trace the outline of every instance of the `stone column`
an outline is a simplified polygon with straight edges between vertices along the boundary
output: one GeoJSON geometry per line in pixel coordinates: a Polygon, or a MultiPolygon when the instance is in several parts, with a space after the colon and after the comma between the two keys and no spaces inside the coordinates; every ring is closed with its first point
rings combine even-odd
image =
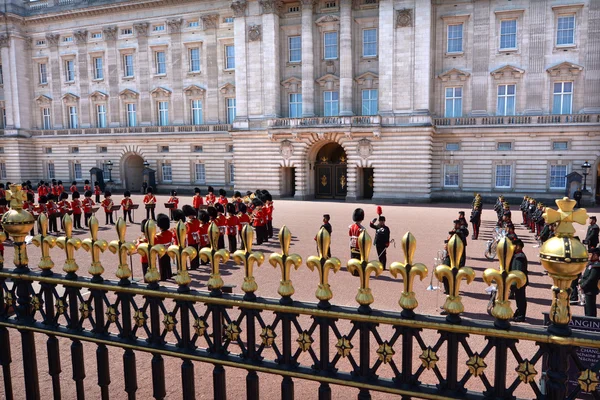
{"type": "Polygon", "coordinates": [[[15,119],[15,114],[18,119],[18,102],[14,102],[14,95],[18,95],[19,89],[13,85],[12,77],[13,73],[13,60],[11,58],[11,47],[10,47],[12,39],[8,34],[2,34],[0,37],[0,51],[4,66],[3,72],[4,84],[4,103],[6,115],[6,126],[4,127],[5,131],[17,128],[18,123],[15,119]]]}
{"type": "Polygon", "coordinates": [[[66,126],[65,115],[63,111],[62,101],[60,67],[60,62],[61,62],[58,51],[59,34],[54,34],[50,33],[46,35],[46,40],[50,49],[49,66],[51,82],[50,80],[52,99],[52,120],[53,128],[58,129],[62,129],[66,126]]]}
{"type": "Polygon", "coordinates": [[[119,127],[121,122],[120,113],[119,90],[119,71],[118,67],[119,59],[119,55],[116,46],[116,41],[118,30],[117,26],[108,26],[103,29],[103,37],[107,43],[106,62],[106,71],[108,76],[105,77],[108,82],[109,97],[108,112],[108,127],[119,127]]]}
{"type": "Polygon", "coordinates": [[[395,22],[394,7],[393,0],[379,0],[379,28],[378,37],[379,87],[383,89],[378,92],[378,107],[380,115],[384,116],[393,114],[393,83],[394,69],[393,64],[394,46],[394,26],[395,22]]]}
{"type": "Polygon", "coordinates": [[[88,128],[93,125],[91,121],[95,120],[90,115],[89,82],[90,78],[88,72],[88,63],[87,59],[88,55],[87,48],[87,30],[77,30],[74,33],[78,51],[77,59],[78,71],[78,75],[77,79],[79,84],[80,97],[79,106],[79,126],[82,128],[88,128]]]}
{"type": "Polygon", "coordinates": [[[313,19],[313,0],[302,0],[302,31],[301,35],[302,49],[302,117],[312,117],[315,115],[314,108],[314,68],[313,37],[313,30],[314,26],[313,19]]]}
{"type": "Polygon", "coordinates": [[[138,74],[140,95],[139,109],[137,110],[139,125],[148,126],[152,124],[152,115],[151,110],[152,104],[150,96],[149,80],[152,69],[151,58],[148,53],[148,35],[149,23],[145,22],[134,24],[134,29],[136,33],[138,41],[138,50],[137,71],[133,73],[138,74]]]}
{"type": "Polygon", "coordinates": [[[527,79],[525,79],[527,96],[525,114],[536,115],[542,113],[543,96],[543,92],[547,90],[545,82],[545,58],[546,36],[546,17],[548,2],[547,0],[531,0],[529,12],[529,56],[526,62],[527,79]]]}
{"type": "Polygon", "coordinates": [[[178,18],[176,19],[172,19],[167,21],[171,36],[171,67],[172,77],[171,79],[173,91],[171,97],[171,106],[173,118],[171,124],[174,125],[184,125],[184,108],[187,105],[184,103],[183,84],[183,80],[182,80],[184,65],[183,61],[185,56],[182,51],[181,34],[181,26],[184,19],[178,18]]]}
{"type": "MultiPolygon", "coordinates": [[[[423,114],[429,114],[430,106],[431,80],[431,66],[432,54],[431,50],[432,36],[432,8],[431,1],[415,1],[414,35],[415,45],[415,63],[413,67],[415,72],[414,77],[414,97],[413,112],[423,114]]],[[[382,86],[381,77],[380,75],[379,87],[384,89],[379,92],[385,91],[386,86],[382,86]]],[[[381,60],[385,58],[382,53],[380,56],[380,73],[382,70],[381,60]]]]}
{"type": "Polygon", "coordinates": [[[483,116],[488,115],[487,107],[488,101],[489,63],[490,8],[490,1],[479,1],[474,4],[474,13],[473,22],[474,26],[473,41],[473,49],[472,100],[471,114],[475,116],[483,116]]]}
{"type": "Polygon", "coordinates": [[[353,70],[352,47],[352,2],[348,1],[340,1],[340,41],[339,45],[340,49],[339,55],[340,59],[340,103],[339,116],[349,116],[353,115],[352,99],[353,85],[353,70]]]}
{"type": "Polygon", "coordinates": [[[207,61],[206,72],[206,92],[205,97],[206,101],[205,110],[205,119],[207,124],[219,124],[219,111],[220,105],[219,101],[218,80],[218,62],[219,58],[217,44],[217,35],[216,31],[218,20],[218,14],[209,14],[201,16],[205,33],[205,57],[207,61]]]}
{"type": "Polygon", "coordinates": [[[235,124],[236,128],[248,128],[248,101],[247,78],[246,24],[246,15],[247,2],[244,0],[237,0],[232,2],[231,7],[234,13],[234,35],[235,57],[235,79],[236,101],[236,115],[235,124]]]}
{"type": "Polygon", "coordinates": [[[597,56],[600,54],[600,28],[600,2],[596,1],[589,2],[587,41],[588,48],[586,54],[585,63],[584,108],[584,112],[589,113],[600,113],[600,57],[597,56]],[[595,29],[590,27],[596,27],[595,29]]]}
{"type": "Polygon", "coordinates": [[[262,19],[263,23],[262,35],[263,37],[263,72],[263,98],[264,104],[263,111],[265,117],[276,118],[281,115],[280,74],[279,35],[279,11],[280,5],[278,0],[260,0],[263,13],[262,19]]]}

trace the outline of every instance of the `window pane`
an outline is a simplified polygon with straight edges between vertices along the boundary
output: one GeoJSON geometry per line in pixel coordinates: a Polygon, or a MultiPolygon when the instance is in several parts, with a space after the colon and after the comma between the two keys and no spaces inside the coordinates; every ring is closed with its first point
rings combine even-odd
{"type": "Polygon", "coordinates": [[[289,62],[301,62],[301,37],[299,36],[289,37],[289,62]]]}
{"type": "Polygon", "coordinates": [[[448,35],[447,52],[462,52],[462,45],[463,27],[462,23],[457,25],[448,25],[448,35]]]}
{"type": "Polygon", "coordinates": [[[325,59],[334,59],[338,57],[338,53],[337,46],[338,48],[337,39],[337,32],[327,32],[324,34],[325,50],[325,59]]]}
{"type": "Polygon", "coordinates": [[[367,29],[363,31],[363,57],[372,57],[377,55],[377,29],[367,29]]]}
{"type": "Polygon", "coordinates": [[[507,188],[511,186],[511,165],[497,165],[496,168],[496,187],[502,187],[507,188]]]}
{"type": "Polygon", "coordinates": [[[199,164],[195,164],[195,179],[197,182],[204,183],[206,179],[205,176],[205,165],[201,163],[197,163],[199,164]]]}
{"type": "Polygon", "coordinates": [[[567,166],[563,165],[551,165],[550,172],[550,189],[565,189],[566,185],[567,166]]]}
{"type": "Polygon", "coordinates": [[[226,58],[226,69],[234,69],[235,67],[235,50],[234,46],[225,46],[226,58]]]}
{"type": "Polygon", "coordinates": [[[459,166],[457,165],[445,165],[444,170],[444,186],[451,187],[458,187],[459,185],[459,166]]]}

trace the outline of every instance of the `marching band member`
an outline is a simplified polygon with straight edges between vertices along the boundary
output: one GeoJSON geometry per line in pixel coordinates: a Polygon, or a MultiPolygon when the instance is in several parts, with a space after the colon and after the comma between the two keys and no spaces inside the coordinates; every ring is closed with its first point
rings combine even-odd
{"type": "Polygon", "coordinates": [[[57,222],[56,220],[59,214],[59,210],[56,204],[54,195],[50,194],[48,197],[48,200],[46,204],[46,211],[48,216],[49,224],[48,229],[48,233],[55,232],[53,233],[58,233],[57,222]]]}
{"type": "Polygon", "coordinates": [[[77,229],[82,229],[81,223],[82,207],[82,203],[80,199],[80,194],[77,190],[71,194],[73,195],[72,196],[71,207],[73,214],[74,227],[77,229]]]}
{"type": "Polygon", "coordinates": [[[223,188],[219,189],[219,196],[218,200],[217,200],[219,204],[223,205],[224,208],[228,203],[228,199],[226,197],[226,192],[223,188]]]}
{"type": "Polygon", "coordinates": [[[227,222],[226,218],[224,214],[225,211],[223,205],[217,202],[214,207],[217,211],[217,215],[214,221],[217,226],[219,230],[219,234],[218,249],[225,249],[225,237],[227,229],[227,222]]]}
{"type": "Polygon", "coordinates": [[[251,215],[246,211],[248,211],[246,206],[243,202],[238,205],[238,230],[240,238],[240,242],[243,247],[243,242],[241,239],[242,230],[243,226],[251,223],[251,215]]]}
{"type": "MultiPolygon", "coordinates": [[[[189,205],[185,205],[181,208],[187,220],[186,224],[187,245],[194,248],[197,251],[199,251],[200,235],[200,226],[201,224],[197,217],[198,213],[195,208],[189,205]]],[[[199,256],[190,261],[190,269],[194,270],[198,269],[199,265],[199,261],[200,257],[199,256]]]]}
{"type": "MultiPolygon", "coordinates": [[[[155,244],[161,244],[167,247],[172,244],[173,238],[173,232],[169,229],[170,225],[170,220],[168,216],[164,214],[158,214],[156,223],[161,232],[158,233],[155,238],[155,244]]],[[[166,281],[172,277],[171,260],[169,255],[165,253],[159,260],[160,281],[166,281]]]]}
{"type": "Polygon", "coordinates": [[[84,193],[88,191],[91,191],[92,189],[91,185],[90,184],[89,180],[85,180],[84,183],[84,193]]]}
{"type": "Polygon", "coordinates": [[[125,191],[124,194],[124,199],[122,199],[121,204],[123,212],[123,218],[126,222],[127,221],[127,217],[129,217],[129,222],[133,224],[131,207],[133,204],[133,202],[130,197],[131,197],[131,193],[129,191],[125,191]]]}
{"type": "Polygon", "coordinates": [[[350,248],[351,258],[360,260],[360,253],[358,245],[358,238],[361,232],[365,229],[362,225],[364,218],[364,211],[362,208],[358,208],[353,211],[352,219],[354,223],[349,228],[350,244],[350,248]]]}
{"type": "Polygon", "coordinates": [[[236,214],[235,206],[232,202],[227,205],[227,212],[228,214],[226,218],[227,228],[227,233],[229,245],[229,250],[232,255],[237,249],[237,231],[239,224],[239,219],[236,214]]]}
{"type": "Polygon", "coordinates": [[[192,201],[192,206],[196,211],[197,216],[203,203],[203,199],[201,195],[201,190],[197,186],[194,190],[194,195],[192,201]]]}
{"type": "Polygon", "coordinates": [[[89,219],[92,215],[92,208],[95,204],[95,203],[92,199],[92,191],[89,190],[84,193],[84,199],[82,202],[84,214],[84,223],[87,228],[88,226],[88,221],[89,219]]]}
{"type": "Polygon", "coordinates": [[[109,191],[105,191],[104,198],[105,199],[101,202],[101,206],[103,207],[106,217],[106,225],[110,224],[114,225],[112,208],[114,204],[112,199],[111,198],[111,192],[109,191]]]}
{"type": "Polygon", "coordinates": [[[63,219],[62,217],[68,213],[70,209],[70,204],[68,200],[68,195],[65,191],[60,194],[60,200],[58,203],[58,207],[60,215],[60,222],[61,230],[64,230],[63,219]]]}
{"type": "Polygon", "coordinates": [[[143,201],[144,205],[145,203],[146,213],[146,219],[155,219],[155,214],[156,198],[153,194],[153,190],[152,186],[147,188],[147,194],[144,196],[143,201]]]}
{"type": "Polygon", "coordinates": [[[96,181],[94,184],[94,189],[95,201],[96,203],[100,203],[101,188],[100,187],[99,182],[96,181]]]}
{"type": "Polygon", "coordinates": [[[267,191],[263,191],[264,194],[266,198],[264,210],[266,219],[267,238],[271,238],[273,237],[273,233],[272,216],[274,208],[271,194],[267,191]]]}
{"type": "Polygon", "coordinates": [[[70,185],[70,189],[69,189],[71,193],[73,193],[77,191],[77,182],[75,181],[73,181],[71,187],[70,185]]]}
{"type": "Polygon", "coordinates": [[[173,214],[174,210],[178,209],[179,199],[178,199],[176,190],[172,190],[171,193],[171,197],[169,198],[167,203],[170,204],[174,204],[174,208],[172,209],[170,209],[170,219],[173,220],[173,214]]]}
{"type": "Polygon", "coordinates": [[[260,199],[255,197],[252,201],[252,203],[254,206],[254,210],[252,213],[253,217],[252,222],[254,228],[256,232],[257,241],[257,245],[261,245],[265,240],[267,235],[266,228],[266,219],[265,214],[263,210],[264,203],[260,199]]]}
{"type": "Polygon", "coordinates": [[[206,198],[206,204],[209,206],[213,206],[215,203],[216,199],[214,193],[214,189],[212,186],[208,186],[206,198]]]}

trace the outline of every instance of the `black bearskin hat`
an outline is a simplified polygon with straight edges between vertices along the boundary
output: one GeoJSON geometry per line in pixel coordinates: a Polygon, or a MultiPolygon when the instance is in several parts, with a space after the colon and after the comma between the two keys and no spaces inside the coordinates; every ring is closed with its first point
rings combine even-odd
{"type": "Polygon", "coordinates": [[[258,198],[254,198],[252,201],[252,203],[254,206],[255,207],[263,206],[264,204],[262,200],[258,198]]]}
{"type": "Polygon", "coordinates": [[[124,193],[124,197],[130,197],[131,195],[130,191],[125,191],[124,193]]]}
{"type": "Polygon", "coordinates": [[[226,205],[227,211],[230,215],[232,215],[236,213],[235,206],[233,203],[229,203],[226,205]]]}
{"type": "Polygon", "coordinates": [[[210,193],[214,193],[214,188],[212,186],[208,186],[207,190],[209,194],[210,193]]]}
{"type": "MultiPolygon", "coordinates": [[[[34,202],[34,194],[28,192],[27,195],[27,201],[32,202],[34,202]]],[[[76,191],[75,193],[77,193],[76,191]]]]}
{"type": "Polygon", "coordinates": [[[241,193],[239,191],[235,191],[234,194],[233,198],[234,197],[235,198],[239,198],[241,197],[241,193]]]}
{"type": "Polygon", "coordinates": [[[364,211],[362,208],[358,208],[356,209],[355,209],[352,216],[352,220],[355,222],[360,222],[364,220],[364,211]]]}
{"type": "Polygon", "coordinates": [[[43,204],[47,203],[48,199],[46,196],[40,196],[39,200],[38,201],[39,204],[43,204]]]}
{"type": "Polygon", "coordinates": [[[148,187],[146,190],[146,191],[148,194],[152,194],[153,193],[153,189],[152,187],[148,187]]]}
{"type": "Polygon", "coordinates": [[[242,213],[246,213],[247,209],[246,205],[244,203],[240,203],[238,207],[239,212],[242,213]]]}
{"type": "Polygon", "coordinates": [[[161,213],[157,215],[156,223],[159,228],[163,231],[169,229],[170,225],[170,221],[168,216],[164,214],[161,213]]]}
{"type": "Polygon", "coordinates": [[[108,197],[112,196],[111,192],[109,191],[105,191],[104,196],[104,197],[108,197]]]}
{"type": "Polygon", "coordinates": [[[201,192],[200,188],[196,187],[195,189],[194,187],[194,193],[200,194],[201,192]]]}
{"type": "Polygon", "coordinates": [[[89,183],[89,180],[85,180],[84,183],[85,185],[89,185],[90,181],[89,183]]]}
{"type": "Polygon", "coordinates": [[[174,221],[176,222],[180,221],[185,222],[186,215],[185,215],[183,211],[179,209],[176,209],[172,211],[172,216],[174,221]]]}
{"type": "Polygon", "coordinates": [[[60,198],[61,200],[68,199],[68,197],[69,197],[67,192],[63,192],[60,194],[60,198]]]}
{"type": "Polygon", "coordinates": [[[226,194],[227,194],[225,190],[221,188],[220,190],[219,188],[219,195],[222,196],[226,196],[226,194]]]}
{"type": "Polygon", "coordinates": [[[224,213],[225,211],[223,205],[219,203],[216,203],[214,206],[218,213],[224,213]]]}
{"type": "Polygon", "coordinates": [[[149,220],[145,219],[143,220],[142,220],[140,225],[141,229],[141,232],[144,233],[145,233],[145,228],[146,224],[148,221],[149,220]]]}
{"type": "Polygon", "coordinates": [[[185,216],[197,216],[197,212],[196,211],[192,206],[188,205],[184,205],[182,208],[182,210],[185,216]]]}
{"type": "Polygon", "coordinates": [[[210,218],[216,218],[217,216],[217,209],[215,207],[211,206],[209,206],[206,210],[210,218]]]}
{"type": "Polygon", "coordinates": [[[93,195],[92,191],[89,191],[89,190],[85,192],[84,195],[86,197],[91,197],[93,195]]]}
{"type": "Polygon", "coordinates": [[[204,224],[208,223],[210,220],[210,215],[205,210],[201,210],[199,213],[199,220],[204,224]]]}
{"type": "Polygon", "coordinates": [[[172,190],[171,192],[171,196],[177,196],[177,191],[176,190],[172,190]]]}
{"type": "Polygon", "coordinates": [[[80,197],[80,193],[77,191],[76,191],[72,193],[72,199],[79,199],[80,197]]]}

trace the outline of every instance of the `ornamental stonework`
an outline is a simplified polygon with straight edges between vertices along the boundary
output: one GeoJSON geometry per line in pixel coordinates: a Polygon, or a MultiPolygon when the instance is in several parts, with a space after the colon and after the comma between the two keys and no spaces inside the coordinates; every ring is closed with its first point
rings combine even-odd
{"type": "Polygon", "coordinates": [[[248,40],[251,42],[256,41],[260,41],[262,37],[262,25],[250,25],[248,28],[248,40]]]}
{"type": "Polygon", "coordinates": [[[373,148],[371,142],[367,139],[363,139],[359,141],[357,151],[360,157],[364,159],[368,158],[372,153],[373,152],[373,148]]]}
{"type": "Polygon", "coordinates": [[[412,9],[403,9],[401,10],[397,10],[396,15],[396,26],[397,28],[406,27],[411,27],[413,18],[412,15],[412,9]]]}
{"type": "Polygon", "coordinates": [[[112,41],[116,40],[117,36],[118,29],[117,26],[108,26],[103,29],[103,37],[104,37],[106,41],[112,41]]]}
{"type": "Polygon", "coordinates": [[[278,13],[280,12],[282,8],[282,4],[281,0],[260,0],[259,2],[261,6],[263,14],[278,13]]]}
{"type": "Polygon", "coordinates": [[[59,34],[55,34],[49,33],[44,37],[46,37],[46,41],[47,41],[49,46],[54,47],[58,45],[59,38],[59,34]]]}
{"type": "Polygon", "coordinates": [[[88,31],[86,30],[78,30],[74,32],[74,36],[77,44],[83,44],[87,43],[88,35],[88,31]]]}
{"type": "Polygon", "coordinates": [[[143,23],[138,23],[133,25],[135,32],[138,37],[147,36],[148,34],[149,23],[145,22],[141,22],[143,23]]]}
{"type": "Polygon", "coordinates": [[[169,28],[170,33],[178,33],[181,31],[181,27],[183,22],[183,19],[179,18],[177,19],[172,19],[167,21],[167,24],[169,28]]]}
{"type": "Polygon", "coordinates": [[[244,17],[247,6],[247,2],[244,0],[236,0],[232,2],[231,7],[231,8],[234,13],[234,17],[239,18],[244,17]]]}
{"type": "Polygon", "coordinates": [[[9,47],[10,41],[10,36],[7,34],[0,34],[0,48],[7,47],[9,47]]]}
{"type": "Polygon", "coordinates": [[[200,17],[203,23],[203,29],[205,30],[212,29],[216,29],[217,27],[218,18],[218,14],[205,14],[207,15],[203,15],[200,17]]]}
{"type": "Polygon", "coordinates": [[[280,149],[280,153],[284,159],[288,160],[292,157],[294,150],[293,144],[288,140],[284,140],[281,144],[280,149]]]}

